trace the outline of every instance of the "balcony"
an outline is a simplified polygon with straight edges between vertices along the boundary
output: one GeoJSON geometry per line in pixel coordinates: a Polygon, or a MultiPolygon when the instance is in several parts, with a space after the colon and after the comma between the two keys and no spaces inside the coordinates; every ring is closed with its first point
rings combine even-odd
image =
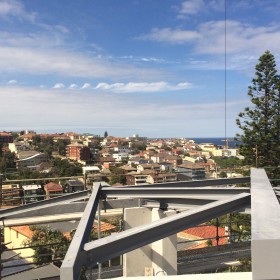
{"type": "MultiPolygon", "coordinates": [[[[69,248],[60,270],[60,279],[77,279],[82,267],[94,267],[99,264],[147,245],[170,236],[184,229],[198,225],[225,214],[240,211],[251,211],[252,234],[251,245],[251,252],[253,268],[251,273],[244,273],[238,274],[238,279],[274,279],[280,279],[280,273],[277,268],[280,255],[280,233],[279,229],[280,211],[277,197],[278,189],[273,189],[264,169],[251,169],[251,177],[181,182],[158,184],[154,187],[149,185],[122,187],[115,188],[111,187],[94,189],[91,193],[86,191],[44,201],[11,209],[1,210],[0,218],[5,220],[5,226],[28,223],[32,218],[34,223],[39,223],[44,212],[44,222],[50,222],[55,220],[55,215],[48,215],[49,210],[53,207],[57,209],[57,213],[65,214],[77,211],[71,203],[71,209],[67,208],[66,202],[84,199],[89,199],[75,235],[69,248]],[[158,209],[163,212],[173,210],[173,214],[151,222],[147,224],[140,224],[135,227],[104,238],[89,242],[89,235],[94,218],[101,216],[101,209],[98,205],[101,197],[105,208],[127,208],[140,206],[147,209],[158,209]],[[246,184],[250,183],[251,187],[235,187],[231,185],[246,184]]],[[[234,273],[229,273],[225,279],[237,279],[233,277],[234,273]]],[[[161,255],[164,264],[166,255],[161,255]]],[[[173,274],[170,279],[176,279],[173,274]]],[[[208,279],[205,274],[203,279],[208,279]]],[[[135,221],[138,216],[134,216],[135,221]]]]}

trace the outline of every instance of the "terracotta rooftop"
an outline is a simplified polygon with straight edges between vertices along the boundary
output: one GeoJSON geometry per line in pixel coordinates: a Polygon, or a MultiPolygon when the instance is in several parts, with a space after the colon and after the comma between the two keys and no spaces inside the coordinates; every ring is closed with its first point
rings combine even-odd
{"type": "Polygon", "coordinates": [[[11,227],[11,229],[15,230],[17,232],[25,236],[30,239],[32,238],[33,232],[34,231],[30,230],[29,226],[14,226],[16,227],[11,227]]]}
{"type": "MultiPolygon", "coordinates": [[[[181,232],[180,231],[180,236],[187,237],[185,238],[192,239],[200,239],[198,238],[205,239],[211,239],[212,241],[212,246],[217,246],[216,235],[216,226],[208,225],[200,225],[199,227],[195,227],[187,229],[181,232]]],[[[220,228],[219,226],[218,230],[219,240],[219,245],[223,245],[227,243],[227,238],[225,237],[221,237],[226,235],[225,230],[224,228],[220,228]]]]}
{"type": "MultiPolygon", "coordinates": [[[[32,238],[33,232],[29,227],[30,226],[16,226],[10,228],[17,232],[21,234],[30,239],[32,238]]],[[[113,225],[105,222],[101,222],[101,232],[105,232],[110,231],[116,229],[116,226],[113,225]]],[[[70,232],[63,232],[64,236],[68,239],[70,239],[70,232]]],[[[95,222],[93,227],[96,231],[98,230],[98,226],[97,222],[95,222]]]]}

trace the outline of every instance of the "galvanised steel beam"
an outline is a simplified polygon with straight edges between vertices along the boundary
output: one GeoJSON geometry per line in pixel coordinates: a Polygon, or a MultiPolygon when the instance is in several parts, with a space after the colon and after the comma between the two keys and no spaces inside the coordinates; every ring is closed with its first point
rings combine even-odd
{"type": "Polygon", "coordinates": [[[20,214],[25,213],[27,218],[27,213],[34,210],[38,211],[37,210],[57,205],[71,202],[89,198],[89,191],[80,191],[82,192],[77,192],[50,199],[32,203],[7,209],[4,209],[0,211],[0,219],[4,219],[11,216],[16,217],[16,214],[20,214]]]}
{"type": "Polygon", "coordinates": [[[108,187],[103,189],[102,194],[108,198],[119,197],[142,198],[179,198],[200,199],[217,200],[221,199],[244,192],[249,193],[251,188],[240,188],[210,187],[199,188],[173,187],[168,187],[162,188],[157,186],[151,187],[145,187],[144,188],[140,187],[120,188],[108,187]]]}
{"type": "MultiPolygon", "coordinates": [[[[147,184],[141,185],[141,188],[149,187],[153,186],[157,187],[161,187],[165,188],[165,187],[169,188],[180,187],[203,187],[212,186],[231,185],[249,183],[250,183],[250,177],[242,177],[238,178],[228,178],[214,179],[202,180],[184,181],[165,183],[151,184],[147,184]]],[[[133,185],[129,186],[121,186],[116,188],[125,188],[136,187],[133,185]]]]}
{"type": "MultiPolygon", "coordinates": [[[[137,207],[141,206],[141,200],[136,198],[131,199],[129,198],[125,199],[111,199],[102,201],[101,208],[102,209],[107,210],[105,209],[109,209],[126,208],[137,207]]],[[[102,190],[101,191],[102,193],[102,190]]]]}
{"type": "Polygon", "coordinates": [[[87,258],[82,259],[85,261],[84,265],[92,266],[133,250],[166,237],[188,228],[210,220],[211,219],[236,210],[250,203],[250,194],[245,193],[235,195],[228,199],[211,203],[197,208],[193,210],[187,211],[167,217],[149,224],[130,229],[120,233],[94,241],[85,244],[83,249],[87,254],[87,258]]]}
{"type": "Polygon", "coordinates": [[[198,207],[212,202],[215,200],[203,199],[191,199],[185,198],[187,199],[181,198],[163,198],[161,199],[156,199],[152,200],[146,199],[142,200],[142,206],[145,207],[151,208],[172,209],[189,209],[194,207],[198,207]]]}
{"type": "Polygon", "coordinates": [[[87,260],[87,256],[83,250],[83,246],[89,240],[98,205],[101,192],[101,186],[94,188],[82,217],[67,252],[61,267],[60,270],[60,279],[65,280],[73,280],[78,279],[82,266],[87,260]]]}

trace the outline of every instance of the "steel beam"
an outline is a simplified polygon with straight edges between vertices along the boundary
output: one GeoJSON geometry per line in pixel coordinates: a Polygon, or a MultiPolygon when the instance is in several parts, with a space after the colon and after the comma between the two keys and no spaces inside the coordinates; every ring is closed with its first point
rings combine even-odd
{"type": "Polygon", "coordinates": [[[280,233],[279,229],[280,221],[280,205],[264,169],[251,168],[252,203],[251,209],[252,223],[252,267],[253,279],[280,279],[279,261],[280,257],[280,233]]]}
{"type": "Polygon", "coordinates": [[[16,217],[16,214],[20,214],[25,213],[28,215],[27,213],[31,211],[46,208],[48,207],[57,205],[67,203],[84,199],[87,199],[89,196],[89,191],[80,191],[82,192],[77,192],[50,199],[32,203],[12,208],[0,210],[0,219],[6,218],[12,216],[16,217]]]}
{"type": "Polygon", "coordinates": [[[152,223],[127,230],[117,234],[84,244],[84,250],[87,252],[88,258],[83,259],[86,261],[85,265],[92,266],[99,262],[103,262],[110,259],[166,237],[185,229],[210,220],[211,219],[236,210],[250,203],[250,194],[244,193],[235,195],[228,199],[211,203],[197,208],[193,210],[187,211],[161,219],[152,223]]]}
{"type": "Polygon", "coordinates": [[[102,194],[108,198],[119,197],[142,198],[171,198],[200,199],[217,200],[225,198],[234,195],[246,192],[246,193],[250,193],[250,188],[226,188],[216,187],[218,188],[210,187],[197,188],[177,187],[166,187],[162,188],[157,186],[151,187],[145,187],[144,188],[140,187],[120,188],[108,187],[103,189],[102,194]]]}
{"type": "MultiPolygon", "coordinates": [[[[202,180],[182,181],[172,182],[168,183],[148,184],[141,185],[141,189],[146,187],[148,188],[152,186],[165,188],[165,187],[169,188],[180,187],[203,187],[212,186],[231,185],[249,183],[250,183],[250,177],[242,177],[238,178],[228,178],[214,179],[202,180]]],[[[122,188],[127,188],[136,187],[133,185],[129,186],[122,186],[116,188],[122,188]]]]}
{"type": "Polygon", "coordinates": [[[73,280],[78,279],[82,266],[85,262],[87,258],[86,254],[82,249],[85,243],[88,242],[92,228],[93,223],[95,218],[96,212],[99,202],[101,191],[101,186],[94,188],[82,217],[67,252],[61,267],[60,270],[60,279],[65,280],[73,280]]]}
{"type": "Polygon", "coordinates": [[[138,207],[142,204],[141,203],[140,199],[134,198],[135,199],[131,199],[127,198],[129,199],[114,199],[104,200],[101,206],[102,206],[102,209],[110,209],[125,208],[138,207]]]}
{"type": "Polygon", "coordinates": [[[142,206],[145,207],[152,208],[171,209],[189,209],[194,207],[198,207],[212,202],[215,200],[205,199],[191,199],[185,198],[187,199],[181,198],[161,198],[163,199],[158,199],[150,200],[146,199],[142,201],[142,206]]]}

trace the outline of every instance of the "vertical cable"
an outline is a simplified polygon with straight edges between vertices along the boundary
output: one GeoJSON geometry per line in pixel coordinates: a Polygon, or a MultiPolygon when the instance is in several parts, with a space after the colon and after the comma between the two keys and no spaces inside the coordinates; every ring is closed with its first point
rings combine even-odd
{"type": "Polygon", "coordinates": [[[224,67],[225,67],[224,72],[224,109],[225,119],[224,128],[225,140],[226,148],[228,148],[227,129],[227,23],[226,25],[227,19],[227,0],[224,0],[225,11],[224,12],[224,64],[225,62],[224,67]]]}

